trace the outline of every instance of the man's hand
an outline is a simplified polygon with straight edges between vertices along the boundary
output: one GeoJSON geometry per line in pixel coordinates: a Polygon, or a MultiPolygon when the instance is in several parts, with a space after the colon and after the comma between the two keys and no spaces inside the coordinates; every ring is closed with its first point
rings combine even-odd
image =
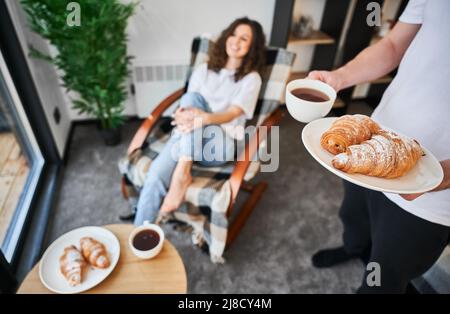
{"type": "Polygon", "coordinates": [[[336,92],[337,92],[342,89],[343,85],[343,81],[341,73],[340,73],[338,69],[337,71],[314,71],[310,72],[307,78],[312,79],[319,80],[329,85],[334,88],[336,92]]]}
{"type": "Polygon", "coordinates": [[[184,133],[188,133],[192,131],[197,128],[201,127],[204,125],[208,124],[208,118],[209,114],[197,108],[178,108],[173,115],[174,119],[172,122],[172,125],[176,125],[179,130],[184,133]]]}
{"type": "Polygon", "coordinates": [[[416,193],[414,194],[400,194],[401,197],[408,201],[412,201],[424,194],[425,193],[416,193]]]}
{"type": "MultiPolygon", "coordinates": [[[[448,189],[450,188],[450,159],[439,162],[440,163],[444,172],[444,176],[443,180],[440,185],[436,188],[431,191],[439,191],[443,190],[448,189]]],[[[412,201],[424,194],[425,193],[417,193],[415,194],[400,194],[401,197],[408,201],[412,201]]]]}

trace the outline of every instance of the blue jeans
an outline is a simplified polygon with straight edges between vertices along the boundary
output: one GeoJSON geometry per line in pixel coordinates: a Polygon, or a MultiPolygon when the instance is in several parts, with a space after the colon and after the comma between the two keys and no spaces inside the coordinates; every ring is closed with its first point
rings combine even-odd
{"type": "MultiPolygon", "coordinates": [[[[146,219],[153,223],[158,216],[159,210],[163,200],[167,193],[171,180],[173,172],[180,158],[184,156],[189,157],[203,166],[219,166],[233,159],[234,155],[234,140],[225,133],[221,126],[217,125],[208,125],[202,128],[198,128],[189,133],[182,133],[178,130],[174,130],[170,138],[158,156],[153,161],[148,172],[137,203],[137,210],[134,225],[141,225],[146,219]]],[[[180,101],[180,107],[184,108],[195,107],[207,112],[212,112],[204,98],[198,93],[185,93],[180,101]]]]}

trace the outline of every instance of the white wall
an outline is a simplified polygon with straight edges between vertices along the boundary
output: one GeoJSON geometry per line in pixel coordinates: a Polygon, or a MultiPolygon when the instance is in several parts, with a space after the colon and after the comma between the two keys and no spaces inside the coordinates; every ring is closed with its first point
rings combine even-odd
{"type": "MultiPolygon", "coordinates": [[[[18,2],[14,1],[7,1],[7,5],[23,50],[42,105],[51,131],[53,135],[60,156],[62,156],[66,145],[71,123],[71,119],[60,87],[58,78],[56,74],[54,66],[46,61],[28,57],[29,51],[29,44],[45,53],[49,52],[47,43],[41,37],[30,30],[26,23],[26,18],[25,13],[18,2]],[[52,113],[57,106],[61,117],[57,125],[52,113]]],[[[25,106],[28,104],[22,104],[25,106]]]]}
{"type": "MultiPolygon", "coordinates": [[[[292,20],[292,25],[296,21],[303,15],[310,15],[313,19],[314,22],[313,27],[315,29],[319,29],[321,23],[326,0],[296,0],[294,4],[292,20]]],[[[293,72],[304,72],[309,71],[315,49],[315,45],[303,45],[296,43],[289,43],[287,49],[298,54],[297,55],[293,67],[293,72]]]]}
{"type": "Polygon", "coordinates": [[[167,61],[189,63],[191,41],[194,37],[206,33],[216,35],[232,22],[235,18],[247,16],[260,22],[269,42],[274,11],[275,0],[157,0],[145,0],[140,2],[135,14],[129,21],[129,53],[137,58],[132,61],[141,63],[154,62],[159,63],[167,61]]]}

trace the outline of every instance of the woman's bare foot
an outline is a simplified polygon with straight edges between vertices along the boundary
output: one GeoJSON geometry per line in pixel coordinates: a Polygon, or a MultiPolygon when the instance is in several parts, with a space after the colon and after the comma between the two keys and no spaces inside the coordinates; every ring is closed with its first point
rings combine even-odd
{"type": "Polygon", "coordinates": [[[188,187],[192,181],[192,177],[190,173],[192,165],[192,160],[180,160],[177,165],[174,171],[169,189],[167,194],[164,199],[164,200],[160,209],[161,212],[170,212],[176,210],[180,206],[184,199],[188,187]]]}

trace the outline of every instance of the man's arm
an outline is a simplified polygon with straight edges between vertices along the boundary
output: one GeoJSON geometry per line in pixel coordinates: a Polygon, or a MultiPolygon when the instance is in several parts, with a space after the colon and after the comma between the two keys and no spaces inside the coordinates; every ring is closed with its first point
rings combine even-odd
{"type": "Polygon", "coordinates": [[[421,27],[421,24],[411,24],[405,23],[398,21],[389,34],[377,43],[365,49],[352,60],[342,67],[334,71],[311,71],[308,78],[320,80],[332,86],[337,91],[358,84],[368,82],[383,76],[389,73],[399,65],[401,60],[407,49],[421,27]]]}

